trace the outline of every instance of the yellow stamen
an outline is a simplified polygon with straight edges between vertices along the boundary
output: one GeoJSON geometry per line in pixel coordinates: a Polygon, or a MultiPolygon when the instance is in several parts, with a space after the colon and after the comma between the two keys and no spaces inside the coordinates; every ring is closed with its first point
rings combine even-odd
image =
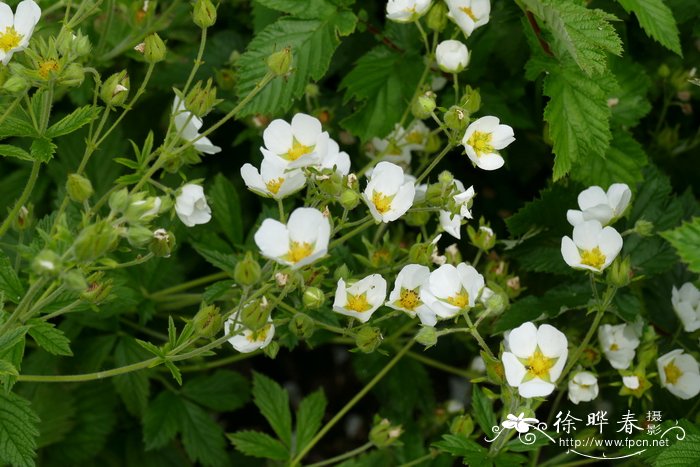
{"type": "Polygon", "coordinates": [[[491,144],[492,138],[492,134],[486,132],[474,131],[467,140],[467,144],[473,148],[477,155],[477,157],[481,157],[484,154],[491,153],[495,150],[491,144]]]}
{"type": "Polygon", "coordinates": [[[402,155],[402,149],[396,143],[392,141],[391,143],[390,141],[385,151],[388,155],[398,156],[402,155]]]}
{"type": "Polygon", "coordinates": [[[301,157],[312,152],[315,146],[306,146],[301,143],[294,137],[292,147],[283,157],[291,161],[295,161],[301,157]]]}
{"type": "Polygon", "coordinates": [[[414,144],[422,144],[424,139],[423,135],[420,131],[416,130],[405,136],[405,140],[409,143],[414,144]]]}
{"type": "Polygon", "coordinates": [[[412,311],[421,304],[420,300],[419,295],[415,289],[408,289],[402,288],[400,294],[398,305],[402,308],[407,310],[412,311]]]}
{"type": "Polygon", "coordinates": [[[270,193],[275,194],[277,194],[285,179],[281,177],[279,177],[265,182],[266,187],[270,193]]]}
{"type": "Polygon", "coordinates": [[[38,69],[38,72],[41,77],[45,79],[48,79],[50,72],[57,72],[59,68],[57,60],[49,59],[41,62],[38,69]]]}
{"type": "Polygon", "coordinates": [[[23,36],[16,31],[13,26],[9,26],[5,29],[4,33],[0,33],[0,50],[7,52],[19,46],[20,43],[23,36]]]}
{"type": "Polygon", "coordinates": [[[256,331],[251,331],[245,338],[250,342],[262,342],[266,339],[269,329],[270,331],[271,324],[268,324],[256,331]]]}
{"type": "Polygon", "coordinates": [[[387,196],[380,192],[374,191],[372,197],[372,202],[379,213],[383,214],[390,210],[392,201],[395,196],[387,196]]]}
{"type": "Polygon", "coordinates": [[[615,343],[613,343],[610,347],[609,351],[617,351],[619,350],[619,346],[615,343]]]}
{"type": "Polygon", "coordinates": [[[306,242],[302,242],[290,241],[290,245],[288,253],[286,254],[284,258],[293,263],[296,263],[309,256],[313,253],[314,246],[310,243],[306,242]]]}
{"type": "Polygon", "coordinates": [[[462,11],[468,16],[475,22],[477,21],[477,17],[476,16],[470,7],[460,7],[459,9],[462,11]]]}
{"type": "Polygon", "coordinates": [[[559,358],[551,358],[544,355],[538,347],[535,351],[524,363],[526,370],[530,376],[539,378],[548,381],[549,379],[549,372],[559,358]]]}
{"type": "Polygon", "coordinates": [[[367,300],[366,293],[355,295],[348,293],[347,296],[347,302],[345,306],[346,309],[361,313],[366,311],[370,309],[371,307],[367,300]]]}
{"type": "Polygon", "coordinates": [[[585,250],[580,253],[581,257],[581,264],[587,265],[592,267],[596,269],[600,269],[605,262],[606,258],[605,256],[597,246],[591,250],[585,250]]]}
{"type": "Polygon", "coordinates": [[[666,378],[667,384],[676,384],[677,382],[684,373],[675,365],[673,361],[664,367],[664,371],[666,378]]]}
{"type": "Polygon", "coordinates": [[[469,303],[469,295],[463,288],[459,293],[452,297],[448,297],[446,300],[448,303],[461,309],[465,308],[469,303]]]}

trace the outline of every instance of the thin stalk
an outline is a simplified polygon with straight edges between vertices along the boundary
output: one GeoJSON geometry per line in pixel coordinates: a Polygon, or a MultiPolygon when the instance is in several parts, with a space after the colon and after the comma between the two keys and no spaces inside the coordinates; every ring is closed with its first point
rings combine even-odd
{"type": "Polygon", "coordinates": [[[439,370],[465,378],[470,379],[473,375],[469,374],[466,370],[462,370],[458,368],[448,365],[415,352],[411,351],[407,353],[407,356],[421,363],[439,370]]]}
{"type": "Polygon", "coordinates": [[[330,249],[338,245],[360,233],[365,230],[370,226],[374,225],[374,220],[370,219],[364,223],[356,227],[356,228],[345,234],[341,237],[335,240],[330,243],[329,248],[330,249]]]}
{"type": "Polygon", "coordinates": [[[225,279],[230,277],[228,273],[223,272],[219,272],[183,283],[175,286],[160,290],[152,294],[147,295],[148,298],[158,298],[187,290],[198,286],[207,284],[221,279],[225,279]]]}
{"type": "Polygon", "coordinates": [[[367,442],[361,446],[352,450],[331,458],[315,463],[306,465],[306,467],[320,467],[328,465],[334,465],[344,460],[351,458],[360,454],[364,452],[373,447],[373,442],[367,442]]]}
{"type": "Polygon", "coordinates": [[[23,191],[8,215],[0,226],[0,237],[1,239],[10,227],[13,221],[17,216],[20,210],[25,204],[29,198],[37,181],[41,165],[40,161],[33,162],[31,171],[28,179],[23,191]]]}
{"type": "Polygon", "coordinates": [[[448,144],[433,160],[429,166],[425,169],[417,179],[415,183],[416,185],[420,183],[423,179],[427,177],[431,171],[435,168],[449,151],[454,147],[452,144],[448,144]]]}

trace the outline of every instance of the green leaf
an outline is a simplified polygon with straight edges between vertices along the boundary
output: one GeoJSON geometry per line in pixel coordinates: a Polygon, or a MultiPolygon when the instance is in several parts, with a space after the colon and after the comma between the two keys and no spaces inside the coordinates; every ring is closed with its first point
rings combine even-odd
{"type": "Polygon", "coordinates": [[[293,57],[292,69],[288,76],[280,76],[275,78],[256,95],[241,111],[241,115],[249,115],[255,113],[277,114],[285,112],[290,108],[295,100],[302,96],[308,83],[322,78],[328,69],[332,56],[340,42],[338,37],[350,35],[354,30],[357,19],[353,13],[347,10],[335,9],[332,13],[317,19],[297,19],[289,17],[283,17],[256,35],[249,45],[247,50],[237,62],[239,71],[236,93],[240,99],[248,95],[268,73],[266,59],[274,52],[289,47],[293,57]]]}
{"type": "Polygon", "coordinates": [[[30,151],[32,159],[36,161],[44,162],[46,163],[52,159],[57,147],[51,140],[43,137],[34,139],[30,147],[30,151]]]}
{"type": "Polygon", "coordinates": [[[246,404],[249,400],[249,393],[250,391],[248,381],[239,373],[228,370],[219,370],[212,375],[204,376],[190,380],[185,384],[182,390],[182,394],[196,402],[217,412],[230,411],[236,410],[246,404]]]}
{"type": "Polygon", "coordinates": [[[321,388],[302,400],[298,408],[296,416],[296,451],[299,452],[311,441],[320,428],[327,404],[326,398],[321,388]]]}
{"type": "Polygon", "coordinates": [[[191,244],[198,253],[208,262],[214,266],[219,268],[223,271],[228,273],[233,276],[237,260],[234,255],[221,252],[214,249],[204,242],[191,242],[191,244]]]}
{"type": "Polygon", "coordinates": [[[4,375],[17,376],[19,375],[18,371],[12,363],[4,359],[0,359],[0,375],[4,375]]]}
{"type": "Polygon", "coordinates": [[[327,0],[256,0],[256,2],[268,8],[290,14],[298,18],[305,19],[315,19],[330,16],[337,10],[337,7],[327,0]]]}
{"type": "Polygon", "coordinates": [[[570,176],[586,185],[595,185],[607,187],[614,183],[626,183],[632,187],[643,180],[643,170],[649,161],[641,145],[627,132],[623,130],[614,130],[611,144],[604,157],[591,157],[576,163],[570,176]]]}
{"type": "Polygon", "coordinates": [[[607,54],[622,55],[622,43],[610,21],[618,20],[615,16],[598,9],[590,9],[573,2],[550,0],[523,0],[523,2],[552,34],[554,38],[553,49],[559,58],[570,56],[580,68],[589,76],[602,74],[607,68],[607,54]]]}
{"type": "Polygon", "coordinates": [[[488,457],[488,451],[477,443],[463,436],[447,434],[442,437],[443,440],[432,444],[433,446],[445,452],[465,459],[467,465],[483,465],[487,466],[492,464],[488,457]]]}
{"type": "Polygon", "coordinates": [[[70,348],[70,341],[61,330],[56,328],[53,324],[40,319],[33,319],[28,322],[30,327],[28,332],[40,347],[53,355],[68,356],[72,356],[73,354],[70,348]]]}
{"type": "Polygon", "coordinates": [[[226,237],[234,244],[239,244],[243,243],[244,234],[240,200],[236,188],[226,177],[221,174],[216,175],[213,186],[209,194],[209,198],[213,213],[212,217],[216,220],[226,237]]]}
{"type": "Polygon", "coordinates": [[[29,120],[24,116],[18,116],[15,114],[5,118],[0,126],[0,139],[12,136],[23,137],[36,137],[37,135],[35,128],[29,120]]]}
{"type": "Polygon", "coordinates": [[[700,464],[700,435],[695,434],[693,435],[688,435],[682,440],[663,450],[654,463],[654,467],[677,467],[695,465],[700,464]]]}
{"type": "Polygon", "coordinates": [[[288,460],[290,456],[288,449],[278,440],[264,433],[253,431],[241,431],[227,435],[230,440],[239,451],[249,456],[255,457],[266,458],[283,461],[288,460]]]}
{"type": "Polygon", "coordinates": [[[171,392],[166,390],[162,392],[148,404],[143,417],[143,439],[146,450],[161,448],[170,442],[181,428],[181,415],[185,409],[182,399],[171,392]]]}
{"type": "Polygon", "coordinates": [[[253,372],[253,389],[252,391],[254,402],[279,438],[287,447],[291,447],[292,424],[288,393],[281,386],[271,379],[259,373],[253,372]]]}
{"type": "Polygon", "coordinates": [[[690,222],[686,222],[676,229],[664,231],[660,235],[669,242],[675,249],[683,262],[687,263],[690,270],[696,273],[700,273],[700,217],[695,217],[690,222]]]}
{"type": "Polygon", "coordinates": [[[375,136],[384,137],[392,131],[396,122],[400,120],[405,109],[409,105],[418,82],[423,65],[421,57],[415,52],[398,53],[382,45],[374,48],[360,58],[352,70],[343,78],[339,89],[345,89],[344,103],[353,99],[358,103],[355,112],[341,121],[341,125],[364,141],[366,141],[375,136]]]}
{"type": "Polygon", "coordinates": [[[522,236],[532,229],[537,228],[553,229],[557,231],[567,231],[570,227],[566,218],[566,211],[577,207],[578,188],[559,184],[554,184],[540,191],[538,198],[527,203],[514,214],[505,220],[507,226],[512,236],[522,236]]]}
{"type": "Polygon", "coordinates": [[[4,463],[9,463],[16,467],[35,466],[35,450],[37,446],[38,429],[39,419],[32,409],[29,401],[13,393],[0,392],[0,460],[4,463]]]}
{"type": "Polygon", "coordinates": [[[226,452],[225,448],[226,444],[222,428],[216,423],[212,419],[205,411],[198,406],[187,401],[183,401],[184,405],[184,409],[181,413],[182,439],[185,449],[188,455],[193,462],[198,462],[205,466],[223,466],[228,464],[226,452]]]}
{"type": "Polygon", "coordinates": [[[48,128],[45,133],[45,137],[50,139],[73,132],[97,118],[100,113],[100,107],[95,107],[91,105],[80,107],[48,128]]]}
{"type": "MultiPolygon", "coordinates": [[[[122,399],[129,413],[140,417],[144,412],[148,404],[148,398],[150,390],[150,385],[148,376],[145,371],[135,371],[116,376],[113,381],[116,390],[122,399]]],[[[114,351],[115,364],[119,367],[142,361],[150,356],[131,336],[124,336],[118,343],[114,351]]]]}
{"type": "Polygon", "coordinates": [[[72,392],[58,385],[47,385],[43,384],[36,386],[36,390],[32,393],[31,401],[32,407],[36,412],[41,422],[39,425],[40,434],[38,440],[38,447],[41,448],[62,441],[72,429],[75,423],[75,398],[72,392]]]}
{"type": "Polygon", "coordinates": [[[642,118],[646,116],[651,110],[651,103],[647,97],[651,85],[651,81],[643,66],[628,59],[617,59],[611,60],[611,69],[619,86],[609,95],[612,113],[612,125],[621,125],[628,128],[636,126],[642,118]]]}
{"type": "Polygon", "coordinates": [[[0,144],[0,156],[16,158],[21,160],[30,161],[34,160],[30,154],[23,149],[16,146],[8,145],[4,144],[0,144]]]}
{"type": "Polygon", "coordinates": [[[668,49],[682,57],[679,33],[673,14],[669,7],[664,4],[663,0],[618,0],[619,2],[628,13],[633,12],[637,18],[641,27],[649,36],[668,49]]]}
{"type": "Polygon", "coordinates": [[[177,367],[171,360],[165,359],[163,361],[164,366],[170,371],[171,375],[180,386],[183,384],[181,372],[180,371],[177,367]]]}
{"type": "Polygon", "coordinates": [[[4,292],[4,299],[16,304],[17,304],[24,294],[24,288],[9,259],[4,252],[0,251],[0,292],[4,292]]]}
{"type": "Polygon", "coordinates": [[[474,417],[484,433],[490,437],[492,433],[492,427],[498,425],[497,419],[492,407],[492,403],[482,392],[478,385],[474,385],[473,387],[471,404],[474,417]]]}

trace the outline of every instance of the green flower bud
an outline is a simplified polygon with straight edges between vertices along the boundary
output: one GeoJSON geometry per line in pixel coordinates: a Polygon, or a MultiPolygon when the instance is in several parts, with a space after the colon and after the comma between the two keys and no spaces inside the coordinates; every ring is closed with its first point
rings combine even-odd
{"type": "Polygon", "coordinates": [[[336,172],[333,173],[324,177],[320,180],[317,179],[318,186],[321,191],[326,194],[334,198],[339,197],[343,191],[345,187],[342,176],[336,172]]]}
{"type": "Polygon", "coordinates": [[[237,76],[235,71],[229,68],[225,68],[216,71],[215,76],[215,80],[218,87],[219,88],[225,91],[232,91],[235,86],[237,76]]]}
{"type": "Polygon", "coordinates": [[[670,75],[670,68],[665,64],[661,64],[658,69],[657,71],[657,75],[662,78],[668,78],[670,75]]]}
{"type": "Polygon", "coordinates": [[[254,300],[245,305],[241,313],[240,318],[243,325],[253,331],[257,331],[267,325],[271,310],[269,308],[269,304],[266,298],[262,296],[262,298],[254,300]]]}
{"type": "Polygon", "coordinates": [[[671,127],[666,126],[659,132],[656,138],[656,141],[659,146],[669,151],[673,149],[678,145],[679,139],[679,128],[675,126],[671,127]]]}
{"type": "Polygon", "coordinates": [[[108,221],[104,220],[90,225],[83,229],[74,242],[73,247],[75,258],[80,262],[92,261],[101,257],[116,247],[119,239],[117,231],[108,221]]]}
{"type": "Polygon", "coordinates": [[[72,53],[77,57],[81,57],[85,56],[89,54],[91,50],[91,45],[90,40],[88,36],[84,35],[79,31],[72,39],[71,44],[72,53]]]}
{"type": "Polygon", "coordinates": [[[217,17],[217,13],[216,8],[210,0],[196,0],[193,11],[193,20],[196,25],[203,29],[209,28],[215,24],[217,17]]]}
{"type": "Polygon", "coordinates": [[[601,360],[601,352],[598,347],[589,345],[590,346],[585,347],[581,354],[579,361],[580,364],[585,367],[595,367],[601,360]]]}
{"type": "Polygon", "coordinates": [[[448,19],[447,15],[448,11],[447,6],[442,2],[436,2],[433,6],[428,13],[427,18],[427,24],[430,29],[436,32],[442,32],[446,27],[448,23],[448,19]]]}
{"type": "Polygon", "coordinates": [[[434,205],[440,206],[444,205],[446,200],[444,200],[445,196],[444,189],[443,185],[439,183],[429,184],[426,193],[426,199],[427,203],[434,205]]]}
{"type": "Polygon", "coordinates": [[[309,338],[313,335],[315,326],[313,319],[306,315],[302,313],[297,313],[289,322],[289,331],[300,339],[305,340],[309,338]]]}
{"type": "Polygon", "coordinates": [[[396,426],[392,426],[388,419],[381,419],[371,430],[369,436],[370,442],[379,449],[385,448],[396,442],[403,432],[401,425],[396,426]]]}
{"type": "Polygon", "coordinates": [[[2,89],[6,92],[12,94],[18,94],[24,91],[29,88],[29,82],[24,78],[16,74],[11,76],[6,80],[2,86],[2,89]]]}
{"type": "Polygon", "coordinates": [[[247,252],[244,258],[237,263],[234,269],[234,279],[239,286],[251,286],[256,284],[260,280],[261,274],[261,268],[258,262],[253,257],[251,252],[247,252]]]}
{"type": "Polygon", "coordinates": [[[347,210],[351,210],[355,208],[359,203],[360,199],[360,195],[355,191],[351,189],[345,189],[341,194],[339,198],[339,202],[343,208],[347,210]]]}
{"type": "Polygon", "coordinates": [[[158,257],[162,257],[166,258],[170,256],[175,245],[176,241],[174,234],[164,229],[161,228],[154,231],[149,244],[149,251],[158,257]]]}
{"type": "Polygon", "coordinates": [[[638,234],[643,237],[648,237],[653,235],[654,231],[654,224],[651,222],[644,219],[640,219],[636,221],[634,227],[634,231],[638,234]]]}
{"type": "Polygon", "coordinates": [[[433,251],[434,245],[427,243],[414,243],[409,250],[409,262],[412,263],[426,265],[432,265],[431,256],[433,251]]]}
{"type": "Polygon", "coordinates": [[[612,285],[619,288],[627,286],[631,282],[632,273],[629,256],[622,259],[619,257],[609,266],[607,273],[607,282],[612,285]]]}
{"type": "Polygon", "coordinates": [[[145,193],[138,193],[130,198],[130,202],[124,214],[124,216],[129,223],[137,223],[141,221],[147,221],[151,219],[159,213],[162,205],[161,198],[152,196],[144,198],[145,193]]]}
{"type": "Polygon", "coordinates": [[[371,353],[379,347],[383,339],[380,328],[375,327],[365,326],[360,328],[355,339],[357,348],[364,353],[371,353]]]}
{"type": "Polygon", "coordinates": [[[82,65],[76,62],[69,64],[61,74],[60,79],[60,83],[68,87],[77,87],[81,85],[84,81],[85,73],[84,69],[82,65]]]}
{"type": "Polygon", "coordinates": [[[488,288],[483,289],[481,300],[485,307],[485,313],[491,316],[497,316],[504,312],[508,305],[509,301],[507,294],[498,286],[496,284],[490,283],[488,288]]]}
{"type": "Polygon", "coordinates": [[[462,100],[462,105],[464,109],[470,115],[476,113],[480,109],[481,103],[481,99],[480,94],[478,89],[474,89],[470,86],[466,86],[465,93],[462,100]]]}
{"type": "Polygon", "coordinates": [[[319,97],[320,93],[320,91],[318,85],[314,83],[309,83],[305,88],[305,95],[309,97],[310,98],[315,98],[319,97]]]}
{"type": "Polygon", "coordinates": [[[54,275],[59,273],[61,269],[61,260],[58,254],[51,250],[43,250],[34,257],[32,264],[32,270],[39,275],[54,275]]]}
{"type": "Polygon", "coordinates": [[[291,69],[293,57],[291,47],[287,47],[279,51],[272,53],[267,59],[267,63],[269,70],[277,76],[285,76],[291,69]]]}
{"type": "Polygon", "coordinates": [[[415,117],[422,120],[428,118],[436,108],[435,94],[431,92],[426,93],[418,96],[412,103],[411,111],[414,116],[415,117]]]}
{"type": "Polygon", "coordinates": [[[75,173],[69,175],[66,184],[66,190],[70,199],[78,203],[82,203],[91,197],[94,192],[93,187],[89,179],[81,175],[75,173]]]}
{"type": "Polygon", "coordinates": [[[431,217],[431,213],[428,211],[415,211],[406,213],[403,218],[406,223],[411,226],[415,227],[419,227],[428,223],[431,217]]]}
{"type": "Polygon", "coordinates": [[[485,363],[486,369],[486,373],[490,381],[495,384],[499,385],[503,383],[505,378],[505,372],[504,367],[501,361],[497,359],[491,357],[483,351],[481,351],[480,354],[485,363]]]}
{"type": "Polygon", "coordinates": [[[468,114],[465,110],[460,107],[456,106],[452,106],[449,110],[445,112],[443,120],[447,127],[453,130],[462,130],[466,128],[469,122],[468,114]]]}
{"type": "Polygon", "coordinates": [[[185,107],[191,112],[197,116],[202,117],[209,113],[219,101],[217,99],[216,95],[217,91],[211,78],[209,78],[204,86],[199,80],[185,98],[185,107]]]}
{"type": "Polygon", "coordinates": [[[467,232],[469,237],[473,245],[482,251],[487,252],[494,247],[496,240],[496,235],[490,227],[481,225],[477,230],[468,225],[467,232]]]}
{"type": "Polygon", "coordinates": [[[86,301],[95,305],[98,305],[109,298],[112,288],[112,280],[110,279],[104,280],[104,274],[100,272],[93,275],[88,279],[88,288],[81,293],[81,298],[86,301]]]}
{"type": "Polygon", "coordinates": [[[336,268],[336,269],[333,275],[335,281],[337,282],[341,278],[347,281],[348,277],[350,276],[350,272],[348,267],[344,262],[340,267],[336,268]]]}
{"type": "Polygon", "coordinates": [[[62,278],[64,286],[68,289],[72,291],[79,292],[83,292],[88,288],[88,284],[84,276],[80,271],[76,269],[72,269],[64,274],[62,278]]]}
{"type": "Polygon", "coordinates": [[[452,185],[454,181],[454,177],[452,173],[446,170],[442,172],[441,172],[438,177],[438,182],[444,186],[450,186],[452,185]]]}
{"type": "Polygon", "coordinates": [[[316,287],[307,287],[304,291],[302,299],[304,306],[308,309],[317,309],[321,307],[325,301],[325,296],[322,290],[316,287]]]}
{"type": "Polygon", "coordinates": [[[445,249],[445,255],[448,263],[456,266],[457,265],[462,262],[463,259],[460,251],[456,243],[449,246],[445,249]]]}
{"type": "Polygon", "coordinates": [[[455,435],[459,435],[467,437],[473,432],[474,428],[474,424],[473,420],[470,415],[464,415],[456,416],[452,421],[450,425],[450,432],[455,435]]]}
{"type": "Polygon", "coordinates": [[[437,332],[434,327],[430,326],[422,326],[418,332],[415,337],[415,341],[425,346],[426,349],[436,345],[438,340],[438,336],[437,332]]]}
{"type": "Polygon", "coordinates": [[[143,226],[137,224],[129,226],[127,230],[126,237],[130,245],[138,248],[143,247],[152,241],[153,237],[153,232],[149,229],[143,226]]]}
{"type": "Polygon", "coordinates": [[[431,133],[428,138],[427,142],[424,149],[427,154],[432,154],[440,150],[443,146],[441,137],[436,133],[431,133]]]}
{"type": "Polygon", "coordinates": [[[196,334],[203,337],[210,337],[216,335],[220,330],[222,326],[222,317],[218,308],[213,305],[208,305],[199,310],[193,319],[193,323],[196,334]]]}
{"type": "Polygon", "coordinates": [[[275,341],[273,340],[265,347],[264,347],[263,351],[266,356],[271,359],[275,359],[278,353],[280,348],[279,344],[275,341]]]}
{"type": "Polygon", "coordinates": [[[144,43],[144,58],[149,63],[157,63],[164,60],[167,54],[167,50],[164,42],[156,32],[146,37],[144,43]]]}
{"type": "Polygon", "coordinates": [[[659,356],[657,342],[658,336],[652,326],[646,326],[642,335],[641,344],[638,350],[639,368],[645,368],[659,356]]]}
{"type": "Polygon", "coordinates": [[[124,188],[111,194],[108,201],[108,204],[111,210],[117,213],[122,213],[126,211],[129,206],[129,198],[128,189],[124,188]]]}
{"type": "Polygon", "coordinates": [[[27,229],[33,222],[32,207],[30,204],[29,208],[25,206],[22,206],[17,214],[17,217],[13,221],[12,225],[13,229],[17,231],[21,231],[27,229]]]}
{"type": "Polygon", "coordinates": [[[101,89],[100,96],[104,103],[112,107],[117,107],[124,104],[129,94],[130,81],[127,72],[124,70],[110,76],[103,84],[101,89]]]}

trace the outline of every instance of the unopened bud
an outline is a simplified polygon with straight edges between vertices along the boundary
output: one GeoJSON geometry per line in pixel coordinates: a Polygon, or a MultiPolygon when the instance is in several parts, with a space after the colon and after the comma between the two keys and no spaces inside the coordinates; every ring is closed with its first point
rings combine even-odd
{"type": "Polygon", "coordinates": [[[129,198],[128,189],[124,188],[111,194],[108,201],[108,204],[111,210],[117,213],[122,213],[126,211],[129,206],[129,198]]]}
{"type": "Polygon", "coordinates": [[[29,208],[23,205],[17,214],[17,216],[14,220],[12,225],[15,230],[20,231],[27,229],[33,222],[33,218],[31,204],[29,208]]]}
{"type": "Polygon", "coordinates": [[[287,47],[279,51],[272,53],[267,59],[268,68],[277,76],[284,76],[291,70],[292,62],[292,52],[290,47],[287,47]]]}
{"type": "Polygon", "coordinates": [[[481,226],[476,230],[470,226],[468,226],[467,231],[469,237],[473,245],[482,251],[487,252],[494,247],[496,240],[496,236],[491,228],[486,226],[481,226]]]}
{"type": "Polygon", "coordinates": [[[416,118],[421,119],[425,119],[429,117],[436,108],[435,93],[429,92],[424,94],[420,95],[413,101],[411,109],[412,113],[416,118]]]}
{"type": "Polygon", "coordinates": [[[597,347],[589,345],[582,350],[581,356],[578,362],[585,367],[595,367],[601,360],[601,352],[597,347]]]}
{"type": "Polygon", "coordinates": [[[211,78],[204,84],[199,80],[187,95],[185,99],[185,107],[191,112],[197,116],[202,117],[209,113],[219,101],[216,99],[217,91],[211,78]]]}
{"type": "Polygon", "coordinates": [[[362,353],[371,353],[379,347],[383,339],[380,329],[376,327],[364,326],[358,332],[355,339],[357,347],[362,353]]]}
{"type": "Polygon", "coordinates": [[[663,64],[661,65],[660,65],[657,71],[658,76],[662,78],[666,78],[670,76],[670,69],[667,64],[663,64]]]}
{"type": "Polygon", "coordinates": [[[355,208],[359,204],[360,198],[359,194],[354,190],[350,189],[346,189],[340,194],[339,201],[342,207],[347,210],[351,210],[355,208]]]}
{"type": "Polygon", "coordinates": [[[473,432],[474,428],[474,424],[473,420],[470,415],[465,414],[455,417],[452,421],[450,425],[450,432],[455,435],[459,435],[467,437],[473,432]]]}
{"type": "Polygon", "coordinates": [[[333,275],[335,281],[337,282],[341,278],[347,281],[348,277],[350,276],[350,272],[348,267],[344,262],[340,267],[336,268],[336,269],[333,275]]]}
{"type": "Polygon", "coordinates": [[[627,286],[631,282],[632,273],[629,255],[623,259],[619,257],[612,263],[608,269],[607,276],[607,282],[612,285],[619,288],[627,286]]]}
{"type": "Polygon", "coordinates": [[[149,246],[149,251],[158,257],[162,257],[166,258],[170,256],[175,245],[176,241],[174,234],[164,229],[161,228],[154,231],[149,246]]]}
{"type": "Polygon", "coordinates": [[[217,13],[216,8],[210,0],[196,0],[193,11],[193,20],[196,25],[203,29],[209,28],[215,24],[217,17],[217,13]]]}
{"type": "Polygon", "coordinates": [[[251,252],[247,252],[245,257],[237,263],[234,269],[234,279],[239,286],[251,286],[255,284],[260,280],[261,274],[261,268],[258,262],[253,257],[251,252]]]}
{"type": "Polygon", "coordinates": [[[636,221],[634,227],[634,231],[638,234],[643,237],[648,237],[654,234],[654,224],[651,222],[644,219],[640,219],[636,221]]]}
{"type": "Polygon", "coordinates": [[[54,275],[61,271],[61,261],[59,255],[55,252],[51,250],[43,250],[34,257],[32,264],[32,269],[36,274],[43,275],[54,275]]]}
{"type": "Polygon", "coordinates": [[[322,290],[316,287],[307,287],[304,291],[302,299],[304,306],[308,309],[317,309],[321,307],[325,301],[325,296],[322,290]]]}
{"type": "Polygon", "coordinates": [[[253,331],[257,331],[267,325],[271,310],[269,308],[269,304],[266,298],[262,296],[262,298],[254,300],[246,305],[243,309],[240,316],[243,325],[253,331]]]}
{"type": "Polygon", "coordinates": [[[444,122],[447,127],[453,130],[460,130],[465,129],[468,123],[468,115],[465,110],[460,107],[456,106],[452,106],[449,110],[445,112],[444,117],[444,122]]]}
{"type": "Polygon", "coordinates": [[[124,70],[109,77],[103,84],[101,90],[100,97],[108,106],[115,107],[123,105],[126,101],[129,94],[130,81],[126,71],[124,70]]]}
{"type": "Polygon", "coordinates": [[[90,225],[84,228],[75,240],[73,247],[75,257],[79,262],[90,261],[97,259],[101,257],[116,247],[119,238],[116,229],[114,229],[110,222],[103,220],[90,225]]]}
{"type": "Polygon", "coordinates": [[[456,266],[457,265],[462,262],[462,256],[456,243],[455,243],[445,248],[445,254],[448,263],[456,266]]]}
{"type": "Polygon", "coordinates": [[[497,316],[504,312],[508,305],[509,301],[507,294],[499,287],[494,284],[490,284],[490,287],[483,287],[480,299],[485,308],[485,312],[490,316],[497,316]]]}
{"type": "Polygon", "coordinates": [[[88,287],[88,283],[83,275],[80,271],[76,269],[72,269],[65,273],[62,278],[64,286],[69,290],[76,292],[81,292],[85,291],[88,287]]]}
{"type": "Polygon", "coordinates": [[[432,154],[440,150],[443,146],[442,140],[440,136],[436,133],[430,133],[427,140],[424,151],[428,154],[432,154]]]}
{"type": "Polygon", "coordinates": [[[69,175],[66,184],[66,190],[70,199],[78,203],[82,203],[91,197],[94,192],[93,187],[89,179],[81,175],[74,173],[69,175]]]}
{"type": "Polygon", "coordinates": [[[437,332],[434,327],[430,326],[423,326],[418,332],[415,337],[415,341],[423,345],[427,348],[434,346],[438,340],[438,336],[437,332]]]}
{"type": "Polygon", "coordinates": [[[448,11],[447,6],[442,2],[436,2],[430,10],[427,15],[427,24],[430,29],[438,33],[443,31],[447,25],[448,21],[447,15],[448,11]]]}
{"type": "Polygon", "coordinates": [[[16,74],[11,76],[3,83],[2,88],[4,91],[10,94],[17,94],[22,92],[29,88],[29,84],[26,79],[16,74]]]}
{"type": "Polygon", "coordinates": [[[222,324],[222,317],[218,308],[213,305],[209,305],[200,309],[193,319],[193,324],[197,335],[204,337],[211,337],[219,332],[222,324]]]}
{"type": "Polygon", "coordinates": [[[266,356],[271,359],[275,359],[278,353],[280,348],[279,344],[275,341],[273,340],[265,347],[264,347],[263,351],[266,356]]]}
{"type": "Polygon", "coordinates": [[[144,43],[144,48],[143,52],[145,60],[149,63],[157,63],[164,60],[167,54],[167,50],[164,42],[156,32],[146,37],[144,43]]]}
{"type": "Polygon", "coordinates": [[[445,186],[449,186],[453,184],[454,180],[454,178],[453,174],[449,171],[445,170],[439,174],[438,179],[439,183],[445,186]]]}
{"type": "Polygon", "coordinates": [[[112,281],[104,279],[104,273],[96,273],[88,279],[88,288],[81,293],[81,298],[86,301],[95,305],[100,304],[108,298],[112,289],[112,281]]]}
{"type": "Polygon", "coordinates": [[[401,426],[392,426],[388,419],[381,419],[371,430],[369,436],[369,440],[376,447],[380,449],[386,448],[398,440],[403,431],[401,426]]]}
{"type": "Polygon", "coordinates": [[[131,223],[150,220],[159,213],[162,205],[161,198],[152,196],[144,198],[145,193],[139,193],[130,198],[130,202],[123,216],[131,223]]]}
{"type": "Polygon", "coordinates": [[[641,344],[638,350],[639,362],[639,368],[645,368],[659,356],[657,342],[658,336],[652,326],[646,326],[642,334],[641,344]]]}
{"type": "Polygon", "coordinates": [[[136,224],[129,226],[127,230],[126,237],[130,245],[137,248],[143,247],[151,241],[153,237],[153,232],[149,229],[141,225],[136,224]]]}
{"type": "Polygon", "coordinates": [[[474,89],[470,86],[466,86],[465,93],[462,99],[462,105],[464,109],[469,115],[476,113],[480,109],[481,105],[481,100],[480,93],[478,89],[474,89]]]}
{"type": "Polygon", "coordinates": [[[289,322],[289,331],[300,339],[305,340],[312,336],[314,332],[315,324],[312,318],[305,314],[301,313],[297,313],[289,322]]]}
{"type": "Polygon", "coordinates": [[[416,264],[427,265],[431,264],[431,256],[435,247],[431,244],[427,243],[414,243],[409,250],[409,261],[416,264]]]}

